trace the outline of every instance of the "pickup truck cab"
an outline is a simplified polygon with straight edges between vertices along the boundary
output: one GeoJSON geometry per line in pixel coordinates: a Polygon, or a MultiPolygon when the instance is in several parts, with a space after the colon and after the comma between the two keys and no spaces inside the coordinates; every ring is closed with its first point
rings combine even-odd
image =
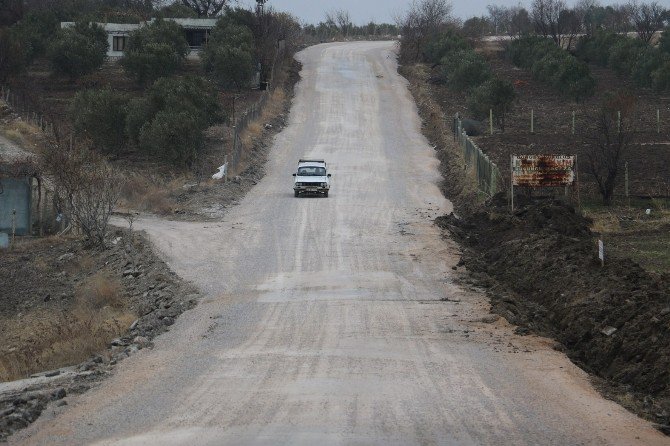
{"type": "Polygon", "coordinates": [[[300,159],[298,163],[298,172],[293,174],[294,180],[294,196],[298,197],[302,194],[322,194],[327,198],[329,192],[331,175],[327,171],[327,165],[324,159],[300,159]]]}

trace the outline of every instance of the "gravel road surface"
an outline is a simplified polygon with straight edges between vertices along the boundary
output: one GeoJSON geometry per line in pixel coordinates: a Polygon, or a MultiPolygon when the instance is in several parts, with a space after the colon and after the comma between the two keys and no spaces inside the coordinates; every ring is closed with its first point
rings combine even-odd
{"type": "Polygon", "coordinates": [[[531,445],[670,444],[647,423],[596,394],[585,374],[552,348],[549,339],[516,336],[507,324],[490,316],[484,296],[455,286],[451,269],[459,260],[454,242],[442,239],[431,219],[452,209],[436,187],[440,179],[433,150],[421,134],[419,118],[404,80],[397,73],[393,42],[319,45],[307,49],[298,55],[304,67],[287,129],[276,138],[265,177],[220,223],[187,223],[148,219],[134,224],[146,229],[174,271],[197,284],[208,296],[196,309],[183,315],[169,332],[158,339],[154,350],[144,350],[120,364],[115,374],[97,388],[69,401],[69,406],[51,409],[38,421],[9,441],[16,444],[190,445],[217,444],[291,445],[364,444],[526,444],[531,445]],[[325,157],[333,174],[330,198],[293,198],[291,174],[300,156],[325,157]]]}

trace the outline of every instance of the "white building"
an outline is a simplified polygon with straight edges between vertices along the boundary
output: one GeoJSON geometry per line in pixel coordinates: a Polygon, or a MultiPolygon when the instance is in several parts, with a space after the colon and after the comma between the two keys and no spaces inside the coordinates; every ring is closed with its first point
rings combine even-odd
{"type": "MultiPolygon", "coordinates": [[[[207,42],[211,31],[216,25],[217,19],[166,18],[165,20],[173,21],[182,27],[185,37],[188,42],[190,49],[190,55],[194,55],[198,53],[207,42]]],[[[149,21],[135,24],[96,23],[108,33],[108,47],[107,56],[110,58],[119,58],[123,56],[130,34],[141,27],[154,22],[156,18],[149,21]]],[[[61,22],[61,28],[73,27],[76,22],[61,22]]]]}

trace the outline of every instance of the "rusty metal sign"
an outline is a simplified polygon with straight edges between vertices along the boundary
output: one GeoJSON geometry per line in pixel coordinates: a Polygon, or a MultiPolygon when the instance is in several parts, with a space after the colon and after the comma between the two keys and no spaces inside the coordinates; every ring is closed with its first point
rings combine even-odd
{"type": "Polygon", "coordinates": [[[512,185],[523,187],[556,187],[569,186],[573,184],[575,180],[576,157],[564,155],[513,155],[511,160],[512,180],[512,185]]]}

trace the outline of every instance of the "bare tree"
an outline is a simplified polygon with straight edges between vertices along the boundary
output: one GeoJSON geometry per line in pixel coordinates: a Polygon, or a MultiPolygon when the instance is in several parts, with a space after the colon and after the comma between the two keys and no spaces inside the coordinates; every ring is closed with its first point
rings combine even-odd
{"type": "Polygon", "coordinates": [[[511,18],[511,8],[506,7],[493,4],[494,5],[488,5],[487,8],[490,21],[494,29],[494,34],[497,35],[508,32],[510,22],[511,18]]]}
{"type": "Polygon", "coordinates": [[[532,24],[529,13],[526,9],[520,6],[510,8],[510,21],[509,25],[508,34],[512,37],[516,37],[530,33],[532,29],[532,24]]]}
{"type": "Polygon", "coordinates": [[[90,244],[105,248],[105,240],[108,230],[109,218],[120,197],[122,182],[120,177],[101,155],[87,149],[79,148],[66,149],[61,145],[55,144],[44,155],[44,169],[52,179],[54,183],[58,207],[62,209],[71,222],[83,232],[90,244]]]}
{"type": "Polygon", "coordinates": [[[633,116],[635,105],[635,97],[625,93],[617,93],[603,102],[597,115],[592,118],[595,124],[595,128],[586,139],[586,168],[595,180],[605,205],[610,205],[613,199],[616,182],[626,155],[636,142],[635,125],[633,116]]]}
{"type": "Polygon", "coordinates": [[[595,32],[596,26],[594,18],[596,11],[602,8],[600,2],[597,0],[580,0],[575,4],[574,11],[577,15],[583,29],[587,35],[591,35],[595,32]]]}
{"type": "Polygon", "coordinates": [[[220,13],[225,6],[231,1],[229,0],[181,0],[184,5],[196,12],[199,17],[206,17],[215,16],[220,13]]]}
{"type": "Polygon", "coordinates": [[[630,16],[630,19],[640,39],[646,43],[650,42],[656,32],[664,28],[665,10],[656,2],[638,4],[637,1],[633,0],[626,5],[630,16]]]}
{"type": "Polygon", "coordinates": [[[345,37],[348,37],[350,31],[353,26],[349,12],[345,10],[341,9],[326,13],[326,18],[325,22],[330,26],[337,28],[340,33],[345,37]]]}
{"type": "Polygon", "coordinates": [[[559,13],[559,26],[561,33],[561,43],[564,44],[567,49],[571,49],[573,41],[574,41],[582,30],[582,22],[578,14],[575,10],[565,9],[559,13]]]}
{"type": "Polygon", "coordinates": [[[401,58],[415,61],[419,60],[425,44],[431,37],[436,35],[446,26],[454,20],[452,16],[452,4],[447,0],[413,0],[408,11],[403,15],[396,18],[397,25],[401,32],[403,37],[401,52],[401,58]]]}
{"type": "Polygon", "coordinates": [[[561,12],[567,8],[566,4],[564,0],[533,0],[531,8],[531,14],[537,33],[545,37],[551,37],[554,42],[560,46],[562,41],[563,29],[560,18],[561,12]]]}

